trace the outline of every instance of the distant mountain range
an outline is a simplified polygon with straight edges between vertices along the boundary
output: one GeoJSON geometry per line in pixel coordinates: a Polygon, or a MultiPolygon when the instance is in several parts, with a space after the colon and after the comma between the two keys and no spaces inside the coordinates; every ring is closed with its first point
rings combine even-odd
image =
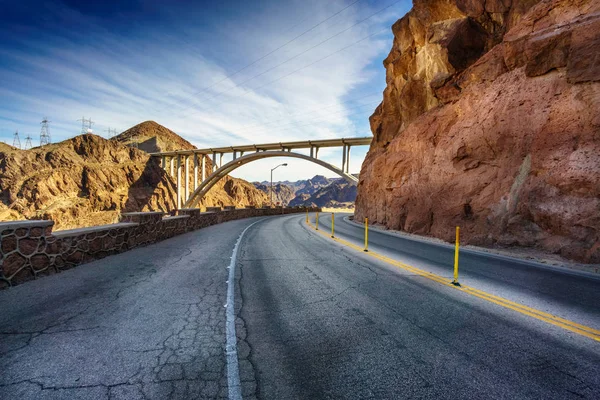
{"type": "MultiPolygon", "coordinates": [[[[321,175],[317,175],[310,179],[295,181],[282,181],[273,183],[273,204],[296,206],[309,206],[345,208],[353,208],[357,192],[356,185],[351,185],[342,178],[327,178],[321,175]]],[[[254,182],[255,187],[270,196],[270,182],[264,181],[262,182],[254,182]]]]}

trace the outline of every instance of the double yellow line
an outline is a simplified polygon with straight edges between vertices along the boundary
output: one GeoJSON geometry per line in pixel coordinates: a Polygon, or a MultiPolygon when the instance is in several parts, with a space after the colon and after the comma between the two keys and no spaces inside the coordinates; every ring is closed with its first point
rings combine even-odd
{"type": "MultiPolygon", "coordinates": [[[[417,275],[434,281],[448,287],[471,295],[531,317],[600,342],[600,331],[584,325],[573,322],[533,308],[514,302],[509,300],[465,285],[457,286],[453,285],[449,279],[443,277],[417,268],[374,252],[370,250],[369,252],[365,253],[363,248],[338,237],[331,237],[322,231],[314,230],[339,243],[358,251],[370,257],[372,257],[417,275]]],[[[308,219],[307,223],[314,228],[308,219]]]]}

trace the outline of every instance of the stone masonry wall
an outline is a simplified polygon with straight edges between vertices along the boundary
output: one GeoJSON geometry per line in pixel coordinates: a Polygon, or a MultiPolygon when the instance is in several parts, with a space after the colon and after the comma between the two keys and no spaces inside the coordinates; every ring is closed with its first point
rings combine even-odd
{"type": "Polygon", "coordinates": [[[167,216],[162,212],[134,212],[121,214],[121,223],[85,228],[52,232],[54,221],[36,220],[0,222],[0,289],[19,284],[37,277],[54,274],[81,264],[126,251],[133,248],[150,244],[187,232],[228,221],[251,217],[320,211],[318,208],[254,208],[222,210],[214,207],[208,212],[201,213],[199,209],[182,209],[172,216],[167,216]]]}

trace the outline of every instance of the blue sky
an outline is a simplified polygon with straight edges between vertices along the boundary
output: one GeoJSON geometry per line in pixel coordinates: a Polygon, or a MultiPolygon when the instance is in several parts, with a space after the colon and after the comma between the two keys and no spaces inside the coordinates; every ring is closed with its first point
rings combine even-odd
{"type": "MultiPolygon", "coordinates": [[[[94,133],[105,136],[109,127],[120,132],[142,121],[153,120],[173,130],[199,147],[370,135],[368,117],[381,99],[385,83],[385,71],[381,65],[392,44],[391,25],[412,6],[407,0],[170,1],[10,1],[0,0],[3,13],[0,18],[0,140],[12,144],[14,130],[19,130],[22,143],[29,133],[35,146],[39,143],[40,121],[48,116],[53,143],[80,134],[82,117],[92,118],[94,133]]],[[[292,159],[280,179],[301,179],[320,173],[330,176],[329,171],[305,161],[292,159]]],[[[251,180],[265,180],[270,166],[287,160],[270,159],[252,163],[236,171],[234,175],[251,180]]],[[[321,149],[320,156],[336,164],[341,164],[341,150],[321,149]]],[[[351,170],[357,172],[367,149],[355,148],[352,153],[351,170]]]]}

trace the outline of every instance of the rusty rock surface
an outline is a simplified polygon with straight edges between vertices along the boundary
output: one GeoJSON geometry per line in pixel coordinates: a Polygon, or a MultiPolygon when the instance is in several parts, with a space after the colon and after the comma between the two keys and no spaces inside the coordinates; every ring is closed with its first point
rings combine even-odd
{"type": "Polygon", "coordinates": [[[497,1],[459,0],[415,0],[414,9],[394,25],[394,45],[386,61],[387,83],[383,101],[370,119],[374,140],[361,171],[357,202],[356,216],[399,230],[453,240],[455,226],[461,226],[463,241],[469,244],[536,247],[577,261],[600,263],[600,37],[600,2],[588,0],[497,1]]]}

